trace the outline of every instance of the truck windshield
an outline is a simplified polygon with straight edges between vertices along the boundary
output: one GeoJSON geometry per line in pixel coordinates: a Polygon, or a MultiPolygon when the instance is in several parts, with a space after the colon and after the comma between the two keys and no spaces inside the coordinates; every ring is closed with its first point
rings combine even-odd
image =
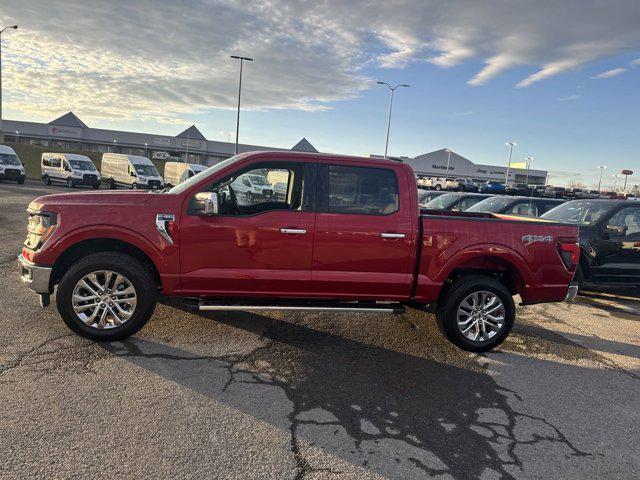
{"type": "Polygon", "coordinates": [[[609,211],[614,204],[610,202],[584,201],[572,201],[560,205],[550,210],[541,216],[541,218],[565,223],[570,223],[580,225],[589,225],[594,223],[609,211]]]}
{"type": "Polygon", "coordinates": [[[510,205],[514,201],[512,198],[492,197],[481,201],[470,207],[467,211],[476,212],[483,212],[500,213],[510,205]]]}
{"type": "Polygon", "coordinates": [[[159,176],[159,174],[155,167],[156,166],[150,165],[138,164],[134,164],[134,167],[138,175],[147,176],[159,176]]]}
{"type": "Polygon", "coordinates": [[[21,164],[17,156],[13,154],[0,153],[0,165],[7,165],[20,166],[21,164]]]}
{"type": "Polygon", "coordinates": [[[73,170],[88,171],[95,171],[96,169],[94,165],[91,161],[81,160],[69,160],[70,165],[73,170]]]}
{"type": "Polygon", "coordinates": [[[218,172],[219,171],[231,165],[241,159],[245,155],[241,154],[229,158],[195,175],[194,176],[170,189],[167,193],[174,194],[178,194],[188,189],[195,184],[199,183],[203,179],[218,172]]]}

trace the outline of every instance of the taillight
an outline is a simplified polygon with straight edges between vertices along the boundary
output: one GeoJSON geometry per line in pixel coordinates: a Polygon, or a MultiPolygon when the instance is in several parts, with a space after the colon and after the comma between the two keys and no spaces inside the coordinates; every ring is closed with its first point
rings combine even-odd
{"type": "Polygon", "coordinates": [[[563,262],[568,271],[573,271],[579,263],[580,255],[580,249],[579,244],[576,240],[572,239],[559,239],[558,247],[558,251],[563,262]]]}

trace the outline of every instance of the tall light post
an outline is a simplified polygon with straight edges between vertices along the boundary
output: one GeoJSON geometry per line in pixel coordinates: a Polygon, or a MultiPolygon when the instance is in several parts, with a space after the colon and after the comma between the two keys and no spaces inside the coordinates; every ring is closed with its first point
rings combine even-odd
{"type": "Polygon", "coordinates": [[[599,166],[596,168],[600,169],[600,175],[598,185],[598,192],[601,192],[601,183],[602,181],[603,171],[608,167],[604,166],[599,166]]]}
{"type": "Polygon", "coordinates": [[[516,142],[510,141],[512,142],[507,142],[504,144],[510,147],[509,154],[509,156],[506,173],[505,180],[505,188],[507,187],[511,161],[512,157],[513,149],[518,144],[516,142]]]}
{"type": "Polygon", "coordinates": [[[238,56],[232,55],[231,58],[235,59],[240,60],[239,83],[238,93],[237,112],[236,136],[235,149],[235,154],[238,154],[239,130],[240,113],[241,95],[242,81],[243,63],[246,59],[246,61],[253,61],[253,59],[248,57],[238,56]]]}
{"type": "Polygon", "coordinates": [[[19,25],[13,25],[11,26],[6,26],[0,30],[0,144],[4,144],[4,132],[2,126],[2,52],[1,48],[2,44],[2,34],[5,30],[10,29],[17,29],[19,25]]]}
{"type": "Polygon", "coordinates": [[[529,176],[529,172],[531,163],[534,159],[533,157],[529,156],[528,157],[524,157],[524,159],[526,162],[526,177],[525,184],[528,190],[529,186],[528,181],[529,176]]]}
{"type": "Polygon", "coordinates": [[[448,153],[447,160],[447,164],[446,175],[448,178],[450,163],[450,158],[452,151],[451,149],[447,148],[444,150],[448,153]]]}
{"type": "Polygon", "coordinates": [[[616,192],[617,182],[620,177],[621,176],[617,174],[613,174],[612,177],[614,180],[613,191],[616,192]]]}
{"type": "Polygon", "coordinates": [[[405,84],[399,84],[393,87],[386,82],[379,81],[376,83],[387,86],[390,91],[390,96],[388,112],[388,120],[386,133],[385,146],[385,150],[384,157],[387,158],[389,137],[391,121],[391,116],[393,103],[394,93],[396,89],[400,87],[405,87],[407,88],[411,85],[405,84]]]}

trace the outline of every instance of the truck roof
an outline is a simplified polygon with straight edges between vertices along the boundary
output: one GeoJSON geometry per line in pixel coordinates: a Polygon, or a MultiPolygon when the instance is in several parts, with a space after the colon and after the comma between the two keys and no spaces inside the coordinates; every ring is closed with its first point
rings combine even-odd
{"type": "Polygon", "coordinates": [[[240,154],[244,157],[256,155],[263,157],[285,158],[289,159],[296,158],[314,158],[335,161],[354,161],[373,164],[393,166],[403,165],[411,169],[411,166],[405,163],[390,159],[355,156],[341,154],[319,153],[284,151],[254,151],[240,154]]]}
{"type": "Polygon", "coordinates": [[[126,160],[133,164],[154,165],[152,161],[146,157],[142,156],[125,154],[115,153],[104,153],[102,159],[119,159],[126,160]]]}
{"type": "Polygon", "coordinates": [[[54,155],[63,157],[69,160],[91,161],[92,160],[88,157],[83,155],[77,154],[66,153],[56,152],[45,152],[41,155],[54,155]]]}

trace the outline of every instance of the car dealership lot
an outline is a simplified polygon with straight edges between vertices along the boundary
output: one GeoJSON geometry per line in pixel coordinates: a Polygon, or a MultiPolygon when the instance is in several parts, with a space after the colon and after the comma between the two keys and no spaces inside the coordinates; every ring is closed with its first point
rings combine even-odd
{"type": "Polygon", "coordinates": [[[588,293],[573,304],[554,304],[529,307],[519,314],[513,333],[497,351],[479,356],[457,350],[440,335],[432,315],[412,310],[400,316],[302,313],[193,313],[165,303],[159,304],[150,323],[130,341],[99,345],[73,335],[63,324],[53,305],[44,310],[37,306],[37,297],[19,284],[15,259],[26,232],[26,204],[39,195],[67,190],[28,181],[24,186],[0,182],[0,424],[0,477],[114,477],[133,476],[203,478],[487,478],[627,478],[637,475],[640,425],[640,295],[635,292],[588,293]]]}

